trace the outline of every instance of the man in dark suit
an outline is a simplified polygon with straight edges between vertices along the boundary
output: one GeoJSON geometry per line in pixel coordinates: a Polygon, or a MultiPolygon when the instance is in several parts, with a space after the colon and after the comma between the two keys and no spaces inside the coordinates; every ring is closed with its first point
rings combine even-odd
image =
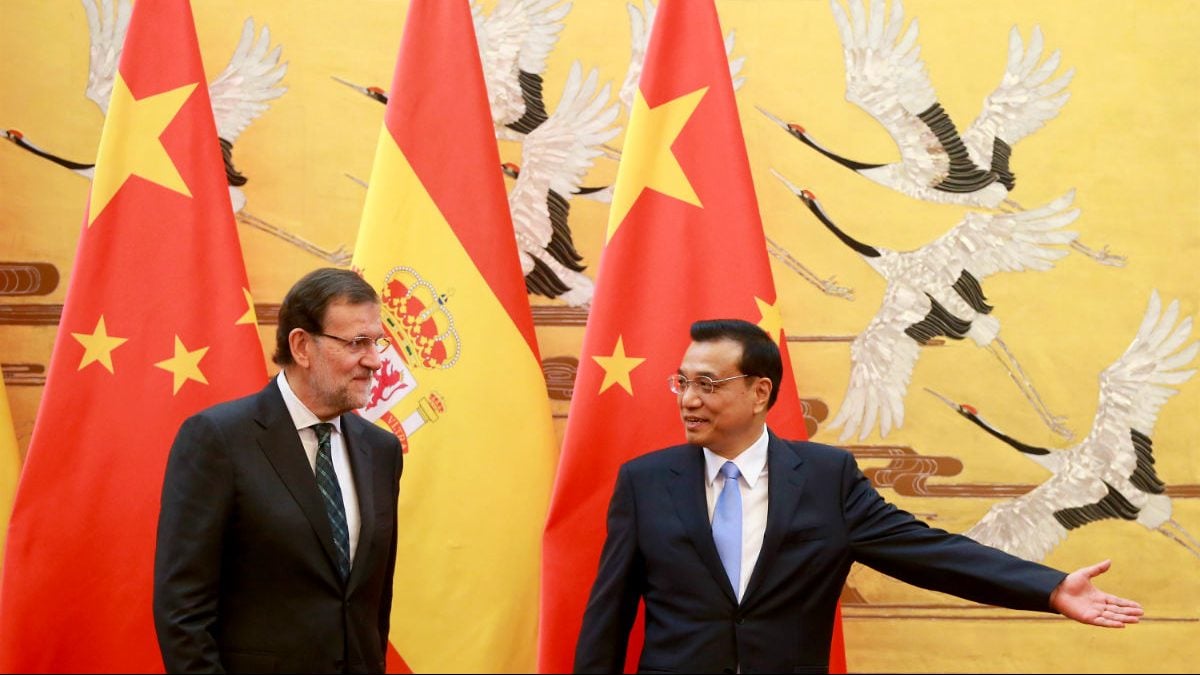
{"type": "Polygon", "coordinates": [[[158,639],[167,672],[384,672],[397,541],[397,501],[403,458],[398,438],[350,412],[367,404],[373,373],[381,367],[379,349],[386,347],[377,292],[352,271],[327,268],[308,273],[288,292],[280,308],[274,360],[282,370],[260,393],[209,408],[184,421],[171,448],[163,488],[156,549],[153,608],[158,639]]]}
{"type": "Polygon", "coordinates": [[[608,532],[577,645],[576,672],[621,672],[639,600],[645,603],[645,636],[639,671],[716,672],[827,672],[836,604],[852,563],[859,562],[905,582],[983,603],[1016,609],[1056,612],[1086,624],[1118,628],[1137,621],[1143,612],[1137,603],[1102,592],[1090,580],[1108,569],[1108,561],[1067,574],[931,527],[883,500],[846,451],[820,444],[782,440],[766,429],[765,416],[775,400],[783,372],[778,347],[762,329],[741,320],[696,321],[680,369],[668,382],[678,401],[688,443],[644,455],[625,463],[619,471],[608,514],[608,532]]]}

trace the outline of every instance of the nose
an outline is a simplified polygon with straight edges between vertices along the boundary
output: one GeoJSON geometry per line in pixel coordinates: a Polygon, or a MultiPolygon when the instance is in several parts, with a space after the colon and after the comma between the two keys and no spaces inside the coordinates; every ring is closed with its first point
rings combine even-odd
{"type": "Polygon", "coordinates": [[[683,392],[679,394],[681,407],[690,408],[698,407],[701,403],[701,397],[698,391],[698,386],[694,383],[689,382],[683,392]]]}
{"type": "Polygon", "coordinates": [[[365,367],[366,367],[372,371],[376,371],[380,369],[382,365],[382,358],[381,353],[372,347],[364,355],[360,362],[365,367]]]}

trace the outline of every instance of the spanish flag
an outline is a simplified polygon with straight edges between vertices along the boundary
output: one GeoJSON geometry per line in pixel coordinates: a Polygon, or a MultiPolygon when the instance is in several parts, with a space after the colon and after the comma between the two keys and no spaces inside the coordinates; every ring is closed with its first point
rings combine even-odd
{"type": "Polygon", "coordinates": [[[13,507],[0,590],[0,672],[162,672],[162,667],[151,610],[156,525],[167,455],[177,429],[186,417],[213,404],[257,391],[266,381],[266,370],[192,16],[187,0],[157,0],[134,4],[96,159],[96,170],[43,395],[13,507]]]}
{"type": "MultiPolygon", "coordinates": [[[[586,331],[545,533],[539,661],[540,672],[568,672],[572,667],[577,637],[605,535],[606,511],[620,464],[636,456],[685,441],[674,397],[665,379],[676,370],[689,341],[689,326],[697,319],[739,318],[756,323],[777,339],[784,356],[784,378],[778,399],[768,418],[769,427],[786,438],[804,439],[806,430],[789,360],[760,217],[716,11],[712,0],[662,0],[657,12],[622,151],[592,308],[586,331]]],[[[835,673],[844,669],[839,622],[830,664],[835,673]]],[[[627,668],[635,668],[641,647],[640,627],[630,641],[627,668]]]]}
{"type": "Polygon", "coordinates": [[[390,640],[406,666],[416,672],[530,672],[535,666],[541,533],[557,450],[551,412],[503,183],[499,154],[468,3],[461,0],[413,0],[409,8],[352,264],[381,293],[385,328],[393,343],[377,376],[374,398],[360,413],[400,436],[407,454],[400,490],[398,552],[390,640]]]}

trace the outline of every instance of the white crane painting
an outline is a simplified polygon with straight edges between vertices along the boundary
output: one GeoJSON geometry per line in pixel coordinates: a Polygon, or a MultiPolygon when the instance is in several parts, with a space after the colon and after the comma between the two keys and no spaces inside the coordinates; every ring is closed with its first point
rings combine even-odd
{"type": "Polygon", "coordinates": [[[904,403],[912,371],[922,346],[938,336],[957,340],[969,338],[977,345],[988,349],[997,357],[1047,426],[1066,438],[1072,434],[1059,417],[1051,414],[999,334],[1000,326],[985,298],[980,282],[991,274],[1004,271],[1047,270],[1068,252],[1058,247],[1073,241],[1077,233],[1062,229],[1077,218],[1080,210],[1072,208],[1073,190],[1041,208],[1013,213],[969,212],[961,222],[937,239],[914,251],[893,251],[860,243],[836,225],[811,192],[797,187],[775,171],[776,175],[836,237],[859,254],[888,283],[878,311],[852,344],[850,381],[840,408],[828,428],[842,430],[840,441],[866,437],[878,425],[881,438],[904,423],[904,403]]]}
{"type": "Polygon", "coordinates": [[[1172,503],[1155,468],[1152,439],[1160,409],[1196,371],[1183,369],[1195,359],[1200,343],[1191,341],[1192,317],[1179,318],[1179,302],[1174,300],[1164,309],[1157,291],[1153,290],[1143,319],[1129,347],[1099,375],[1099,402],[1090,434],[1081,442],[1063,451],[1031,446],[1006,435],[986,421],[976,408],[930,391],[965,418],[1048,470],[1051,476],[1027,494],[995,505],[965,535],[1030,560],[1040,561],[1076,528],[1107,518],[1133,521],[1150,530],[1162,533],[1200,559],[1200,542],[1172,518],[1172,503]]]}

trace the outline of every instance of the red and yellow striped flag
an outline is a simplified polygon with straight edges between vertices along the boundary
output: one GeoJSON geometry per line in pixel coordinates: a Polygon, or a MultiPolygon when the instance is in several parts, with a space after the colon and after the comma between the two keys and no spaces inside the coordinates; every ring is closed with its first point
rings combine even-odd
{"type": "Polygon", "coordinates": [[[399,434],[407,453],[400,491],[399,538],[390,640],[407,666],[416,672],[529,672],[535,664],[541,534],[556,453],[551,413],[504,188],[500,162],[469,6],[466,1],[412,0],[408,14],[352,264],[381,292],[386,329],[394,342],[377,377],[376,397],[361,413],[399,434]]]}
{"type": "Polygon", "coordinates": [[[266,370],[192,16],[187,0],[157,0],[134,5],[101,137],[91,193],[43,395],[13,507],[0,593],[0,672],[162,672],[151,607],[156,526],[166,457],[177,429],[186,417],[208,406],[258,390],[266,382],[266,370]]]}
{"type": "MultiPolygon", "coordinates": [[[[675,398],[668,390],[666,377],[675,372],[689,343],[689,326],[697,319],[739,318],[756,323],[778,340],[784,359],[784,377],[778,399],[767,419],[770,428],[785,438],[804,439],[806,431],[787,351],[756,198],[716,11],[712,2],[661,0],[622,151],[593,303],[587,327],[545,534],[539,666],[541,672],[568,672],[572,667],[578,633],[605,535],[605,516],[619,465],[636,456],[685,441],[675,398]]],[[[635,628],[628,652],[627,667],[634,668],[641,650],[641,628],[635,628]]],[[[835,673],[844,670],[839,621],[830,664],[835,673]]]]}

